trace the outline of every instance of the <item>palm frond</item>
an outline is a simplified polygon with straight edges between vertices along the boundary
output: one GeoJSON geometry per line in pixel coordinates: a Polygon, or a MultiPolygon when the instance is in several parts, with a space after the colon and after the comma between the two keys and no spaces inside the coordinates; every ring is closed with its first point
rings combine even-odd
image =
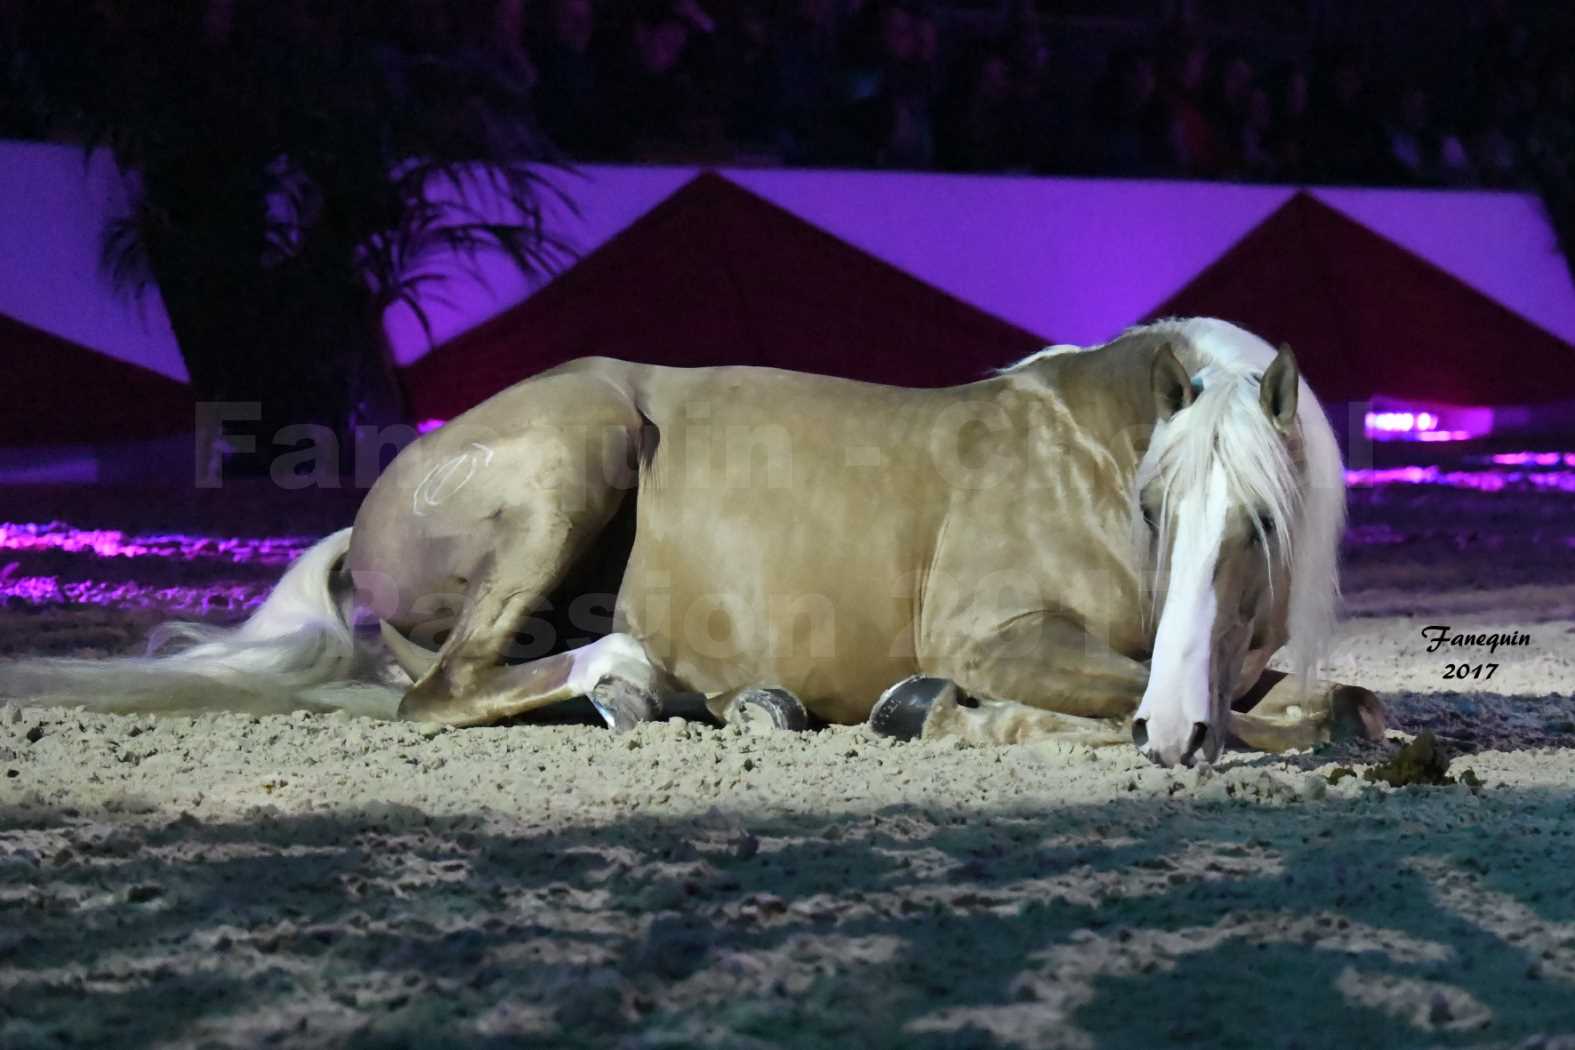
{"type": "Polygon", "coordinates": [[[140,300],[155,283],[154,271],[149,249],[149,227],[157,221],[147,210],[139,208],[130,215],[113,218],[107,221],[100,237],[99,266],[113,289],[133,300],[140,300]]]}
{"type": "MultiPolygon", "coordinates": [[[[48,56],[18,78],[48,128],[68,131],[89,158],[108,153],[122,173],[137,174],[129,215],[104,228],[99,262],[107,279],[120,290],[141,295],[158,273],[180,272],[189,287],[223,287],[234,302],[187,296],[187,307],[259,319],[328,308],[333,297],[378,308],[405,305],[431,340],[430,306],[443,305],[449,281],[486,281],[486,260],[500,256],[531,280],[553,275],[574,257],[558,226],[580,215],[565,180],[577,175],[531,121],[530,83],[520,70],[472,49],[438,50],[389,28],[363,0],[323,0],[357,27],[337,53],[263,32],[229,54],[234,67],[193,52],[190,33],[177,32],[186,4],[99,5],[88,0],[59,0],[30,14],[31,53],[48,56]]],[[[268,18],[271,5],[258,4],[259,17],[268,18]]]]}

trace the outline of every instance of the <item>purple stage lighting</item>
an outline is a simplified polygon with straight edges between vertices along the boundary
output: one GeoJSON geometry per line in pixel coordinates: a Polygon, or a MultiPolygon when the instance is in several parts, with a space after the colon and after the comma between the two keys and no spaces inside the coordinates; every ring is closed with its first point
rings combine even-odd
{"type": "MultiPolygon", "coordinates": [[[[12,601],[35,607],[85,605],[125,609],[154,610],[168,615],[202,616],[245,612],[260,604],[271,590],[277,572],[314,543],[315,537],[223,537],[176,534],[129,535],[118,530],[80,529],[58,521],[45,523],[0,523],[0,603],[12,601]],[[207,580],[193,585],[151,584],[135,577],[168,577],[168,568],[144,572],[130,567],[148,560],[234,566],[234,576],[258,579],[207,580]],[[85,563],[104,567],[66,576],[36,572],[39,567],[57,568],[63,555],[90,560],[85,563]],[[4,559],[6,553],[16,553],[22,560],[4,559]],[[24,562],[33,563],[33,571],[24,568],[24,562]]],[[[199,574],[212,577],[211,567],[199,574]]]]}
{"type": "Polygon", "coordinates": [[[1365,417],[1365,433],[1370,440],[1382,442],[1399,441],[1444,442],[1473,440],[1491,434],[1494,424],[1494,413],[1492,408],[1442,405],[1418,405],[1395,401],[1375,401],[1365,417]]]}
{"type": "Polygon", "coordinates": [[[151,557],[186,561],[215,560],[239,564],[252,563],[269,566],[286,566],[315,541],[309,537],[255,537],[225,538],[176,534],[129,536],[118,530],[81,530],[63,522],[44,523],[0,523],[0,551],[37,552],[54,550],[69,553],[84,553],[106,558],[122,557],[131,558],[151,557]]]}

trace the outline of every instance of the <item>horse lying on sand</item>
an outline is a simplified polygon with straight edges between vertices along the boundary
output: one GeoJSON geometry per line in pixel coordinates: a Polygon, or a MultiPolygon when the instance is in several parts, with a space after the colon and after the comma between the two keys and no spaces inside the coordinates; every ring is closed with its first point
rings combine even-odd
{"type": "Polygon", "coordinates": [[[660,715],[663,696],[698,691],[717,717],[800,727],[811,717],[909,736],[1114,743],[1129,739],[1162,766],[1216,758],[1230,737],[1269,751],[1383,729],[1382,707],[1369,691],[1309,679],[1335,623],[1337,549],[1345,514],[1342,464],[1331,429],[1290,353],[1220,320],[1192,319],[1147,324],[1097,348],[1052,347],[976,383],[941,390],[902,389],[756,367],[674,369],[601,358],[579,360],[515,385],[403,450],[367,495],[354,524],[303,554],[254,617],[236,629],[174,627],[191,644],[169,655],[116,661],[35,661],[6,668],[0,688],[114,708],[169,705],[182,695],[220,706],[248,706],[281,694],[329,703],[357,665],[356,612],[376,616],[387,652],[412,679],[398,703],[399,717],[464,726],[497,722],[570,698],[589,697],[614,729],[660,715]],[[610,632],[582,647],[512,663],[522,631],[584,587],[586,567],[612,570],[610,632]],[[1284,645],[1303,677],[1265,671],[1284,645]],[[1232,710],[1246,696],[1258,701],[1250,714],[1232,710]]]}

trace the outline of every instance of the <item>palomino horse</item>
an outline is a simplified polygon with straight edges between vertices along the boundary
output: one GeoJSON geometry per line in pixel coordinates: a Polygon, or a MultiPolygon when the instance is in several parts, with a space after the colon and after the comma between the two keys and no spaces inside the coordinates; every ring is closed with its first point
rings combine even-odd
{"type": "MultiPolygon", "coordinates": [[[[673,369],[600,358],[580,360],[515,385],[404,450],[370,491],[353,525],[308,551],[249,622],[233,631],[201,630],[190,648],[93,676],[95,689],[125,694],[144,672],[167,690],[190,675],[249,695],[314,688],[347,675],[353,658],[352,605],[376,615],[386,647],[413,680],[397,705],[400,717],[461,726],[496,722],[574,697],[589,697],[614,729],[659,714],[663,696],[700,692],[718,718],[872,724],[889,733],[1002,741],[1053,737],[1104,744],[1128,739],[1164,766],[1217,757],[1229,735],[1268,750],[1307,745],[1341,732],[1381,733],[1381,707],[1366,690],[1263,678],[1270,657],[1285,645],[1302,672],[1314,666],[1332,630],[1345,489],[1335,438],[1290,354],[1222,321],[1199,319],[1149,324],[1094,349],[1055,346],[977,383],[939,390],[902,389],[754,367],[673,369]],[[585,590],[586,568],[610,570],[610,630],[587,645],[518,662],[522,634],[541,640],[542,615],[585,590]],[[1266,694],[1249,715],[1231,704],[1255,689],[1266,694]]],[[[74,663],[38,687],[46,693],[90,668],[74,663]]]]}

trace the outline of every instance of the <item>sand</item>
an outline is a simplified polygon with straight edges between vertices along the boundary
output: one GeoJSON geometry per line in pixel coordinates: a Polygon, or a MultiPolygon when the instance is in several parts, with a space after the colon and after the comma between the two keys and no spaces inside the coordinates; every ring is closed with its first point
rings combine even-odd
{"type": "MultiPolygon", "coordinates": [[[[1391,741],[1278,755],[1233,752],[1211,770],[1161,771],[1126,748],[896,744],[855,728],[760,736],[688,722],[653,723],[621,737],[589,724],[449,730],[321,715],[142,718],[0,705],[0,1046],[236,1046],[983,1047],[1324,1046],[1575,1047],[1575,518],[1570,495],[1414,491],[1358,495],[1345,576],[1351,614],[1332,671],[1380,692],[1395,728],[1391,741]],[[1483,785],[1391,787],[1333,771],[1368,768],[1426,729],[1483,785]],[[1426,625],[1531,634],[1531,645],[1499,649],[1489,681],[1444,681],[1445,653],[1426,654],[1426,625]]],[[[0,609],[0,652],[95,652],[124,647],[160,612],[11,603],[0,609]]],[[[103,578],[109,570],[150,583],[265,586],[273,567],[0,550],[0,572],[103,578]]],[[[77,526],[131,527],[147,509],[106,499],[71,508],[77,526]]]]}

